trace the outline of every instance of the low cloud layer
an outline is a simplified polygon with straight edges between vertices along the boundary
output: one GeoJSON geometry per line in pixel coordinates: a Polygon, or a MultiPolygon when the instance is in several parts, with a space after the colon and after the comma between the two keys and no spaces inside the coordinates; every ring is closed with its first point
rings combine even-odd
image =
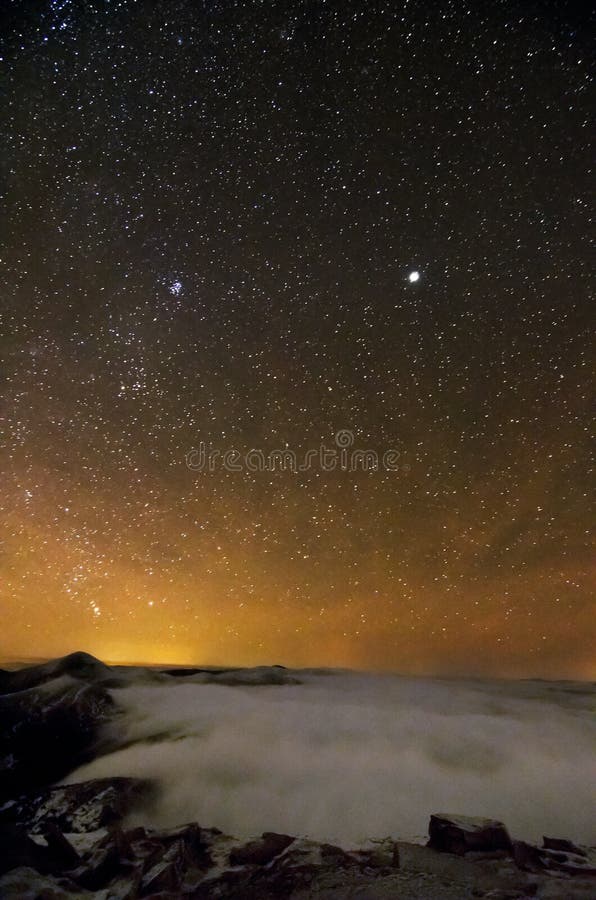
{"type": "Polygon", "coordinates": [[[590,684],[531,682],[470,682],[355,674],[300,672],[301,685],[229,686],[178,681],[166,685],[136,684],[114,692],[115,699],[127,711],[117,724],[119,736],[131,744],[78,770],[68,780],[116,775],[153,777],[160,786],[157,803],[140,817],[146,823],[167,826],[193,820],[241,836],[271,829],[349,845],[371,837],[423,838],[431,812],[444,811],[504,819],[514,837],[538,840],[543,834],[596,843],[596,797],[592,781],[596,733],[593,711],[596,691],[590,684]]]}

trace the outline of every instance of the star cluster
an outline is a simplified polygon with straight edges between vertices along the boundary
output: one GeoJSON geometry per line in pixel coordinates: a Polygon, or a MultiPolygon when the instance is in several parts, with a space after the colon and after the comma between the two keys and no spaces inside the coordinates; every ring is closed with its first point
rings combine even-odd
{"type": "Polygon", "coordinates": [[[0,581],[4,656],[44,656],[81,647],[111,660],[345,665],[427,672],[594,676],[593,564],[589,539],[589,394],[593,316],[588,231],[590,54],[588,22],[572,3],[468,2],[176,2],[151,5],[128,0],[11,0],[0,12],[4,98],[1,129],[2,257],[0,292],[2,530],[0,581]],[[306,452],[327,445],[347,429],[356,448],[397,452],[399,470],[195,470],[186,465],[192,448],[306,452]]]}

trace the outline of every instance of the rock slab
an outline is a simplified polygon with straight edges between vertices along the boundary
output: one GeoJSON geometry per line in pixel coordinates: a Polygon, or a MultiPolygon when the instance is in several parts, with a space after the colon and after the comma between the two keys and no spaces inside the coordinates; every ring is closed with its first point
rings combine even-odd
{"type": "Polygon", "coordinates": [[[430,819],[428,847],[440,851],[462,855],[469,852],[491,852],[500,851],[511,852],[512,845],[510,837],[504,824],[496,820],[463,816],[455,816],[447,814],[433,814],[430,819]]]}

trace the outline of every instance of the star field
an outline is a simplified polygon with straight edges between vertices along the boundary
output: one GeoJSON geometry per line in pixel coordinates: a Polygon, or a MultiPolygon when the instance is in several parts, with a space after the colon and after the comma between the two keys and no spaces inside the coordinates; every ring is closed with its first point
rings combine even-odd
{"type": "Polygon", "coordinates": [[[0,422],[1,509],[0,582],[4,657],[49,655],[82,648],[110,660],[350,666],[420,672],[595,677],[589,438],[593,283],[589,247],[590,22],[573,3],[202,2],[140,3],[12,0],[0,12],[3,100],[1,117],[0,422]],[[397,452],[399,471],[375,470],[194,470],[186,460],[193,448],[305,452],[335,445],[342,429],[352,433],[354,449],[397,452]]]}

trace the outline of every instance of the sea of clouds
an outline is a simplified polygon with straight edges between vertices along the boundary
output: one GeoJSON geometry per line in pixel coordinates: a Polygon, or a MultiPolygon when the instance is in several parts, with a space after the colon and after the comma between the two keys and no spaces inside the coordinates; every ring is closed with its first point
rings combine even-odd
{"type": "Polygon", "coordinates": [[[240,836],[274,830],[349,845],[390,835],[404,839],[424,839],[431,812],[447,812],[503,819],[513,836],[537,841],[544,834],[596,844],[594,759],[596,747],[595,685],[568,682],[452,680],[313,670],[292,672],[302,684],[221,685],[178,678],[167,684],[136,683],[112,693],[125,712],[115,726],[126,747],[96,760],[72,774],[67,781],[119,775],[154,778],[160,788],[155,804],[137,816],[139,822],[167,827],[192,820],[240,836]]]}

